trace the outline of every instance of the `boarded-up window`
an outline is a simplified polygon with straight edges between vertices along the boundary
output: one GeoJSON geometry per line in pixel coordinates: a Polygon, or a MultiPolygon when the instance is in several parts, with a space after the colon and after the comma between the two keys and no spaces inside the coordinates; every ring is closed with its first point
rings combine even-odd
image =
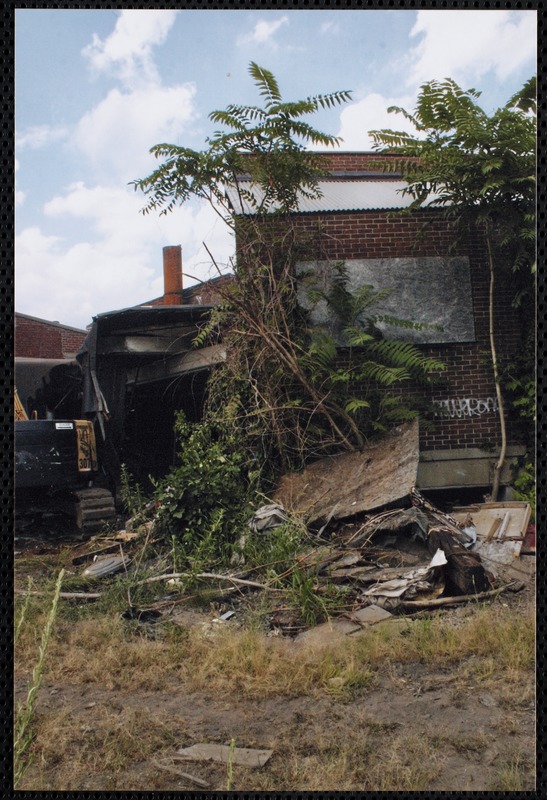
{"type": "MultiPolygon", "coordinates": [[[[391,289],[389,296],[371,310],[375,314],[383,314],[428,326],[420,330],[405,328],[384,323],[378,325],[388,339],[399,339],[416,343],[453,343],[475,341],[475,334],[469,260],[463,256],[450,257],[391,258],[369,259],[347,259],[344,264],[349,279],[348,290],[353,291],[365,285],[371,285],[376,289],[391,289]]],[[[324,300],[311,301],[307,294],[310,288],[317,288],[327,293],[337,267],[334,261],[300,262],[297,266],[299,303],[310,312],[312,325],[326,325],[340,344],[345,344],[341,335],[341,325],[324,300]]]]}

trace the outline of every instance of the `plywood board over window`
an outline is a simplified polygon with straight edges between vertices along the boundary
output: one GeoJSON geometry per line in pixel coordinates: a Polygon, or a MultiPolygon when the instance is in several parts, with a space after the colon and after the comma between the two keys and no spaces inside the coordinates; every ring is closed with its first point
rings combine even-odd
{"type": "MultiPolygon", "coordinates": [[[[382,323],[378,324],[386,338],[428,344],[468,342],[475,341],[475,331],[469,259],[465,256],[448,257],[411,257],[368,259],[349,259],[343,262],[349,279],[348,288],[352,292],[367,284],[377,289],[390,289],[390,295],[370,310],[373,314],[386,315],[426,326],[419,330],[382,323]]],[[[312,324],[328,327],[340,345],[346,344],[341,331],[342,326],[324,300],[312,301],[308,295],[309,289],[316,288],[328,293],[339,262],[329,261],[311,261],[297,263],[298,295],[300,304],[310,312],[312,324]]]]}

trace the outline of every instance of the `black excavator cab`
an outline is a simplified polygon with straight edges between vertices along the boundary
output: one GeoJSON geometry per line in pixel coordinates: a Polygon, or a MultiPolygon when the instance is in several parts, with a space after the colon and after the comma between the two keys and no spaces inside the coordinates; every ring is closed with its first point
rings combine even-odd
{"type": "Polygon", "coordinates": [[[41,365],[45,372],[37,389],[22,402],[16,388],[15,401],[15,532],[25,531],[30,526],[40,526],[44,519],[53,521],[61,517],[69,522],[84,539],[117,520],[113,494],[107,486],[98,461],[94,428],[91,420],[55,418],[55,410],[75,411],[77,407],[79,366],[75,364],[28,363],[41,361],[37,359],[24,359],[27,363],[16,365],[16,380],[18,371],[23,376],[30,371],[38,374],[41,365]],[[56,407],[51,408],[51,397],[56,399],[56,407]],[[47,418],[39,418],[40,410],[47,418]]]}

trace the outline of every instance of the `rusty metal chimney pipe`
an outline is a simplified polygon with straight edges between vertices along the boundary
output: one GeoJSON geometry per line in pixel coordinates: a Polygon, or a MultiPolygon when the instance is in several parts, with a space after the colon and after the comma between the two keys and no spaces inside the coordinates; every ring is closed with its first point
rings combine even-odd
{"type": "Polygon", "coordinates": [[[163,300],[163,305],[178,305],[182,304],[183,279],[182,274],[182,250],[180,244],[175,246],[167,246],[163,248],[164,295],[163,300]]]}

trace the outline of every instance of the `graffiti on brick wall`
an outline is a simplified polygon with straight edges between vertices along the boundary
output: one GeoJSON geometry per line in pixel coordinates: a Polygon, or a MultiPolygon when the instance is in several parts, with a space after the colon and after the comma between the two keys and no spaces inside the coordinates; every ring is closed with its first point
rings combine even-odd
{"type": "Polygon", "coordinates": [[[435,404],[439,409],[435,416],[457,419],[474,417],[497,412],[498,408],[497,399],[494,397],[489,397],[485,399],[469,398],[449,398],[439,401],[435,401],[435,404]]]}

